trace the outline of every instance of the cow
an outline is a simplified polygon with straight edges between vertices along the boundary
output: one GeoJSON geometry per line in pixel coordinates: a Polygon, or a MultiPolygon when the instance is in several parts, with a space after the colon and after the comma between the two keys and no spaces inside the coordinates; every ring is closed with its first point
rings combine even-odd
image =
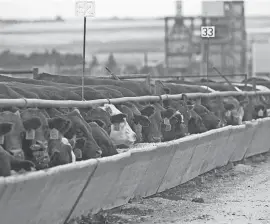
{"type": "Polygon", "coordinates": [[[117,109],[122,112],[122,113],[127,115],[127,118],[126,118],[129,125],[136,134],[137,139],[136,142],[138,143],[142,142],[142,127],[149,127],[150,123],[149,119],[145,116],[141,115],[140,111],[139,110],[134,104],[130,103],[123,103],[125,104],[117,105],[116,104],[117,109]]]}
{"type": "Polygon", "coordinates": [[[216,129],[221,127],[224,126],[222,121],[219,117],[217,112],[214,107],[216,106],[214,103],[214,105],[210,103],[208,104],[212,106],[211,110],[209,110],[209,107],[204,106],[202,103],[202,102],[201,98],[197,98],[194,104],[193,105],[193,110],[201,117],[205,127],[208,130],[216,129]]]}
{"type": "MultiPolygon", "coordinates": [[[[107,133],[103,128],[105,124],[100,120],[98,119],[94,121],[96,122],[90,122],[90,120],[88,124],[90,125],[92,131],[92,135],[97,144],[100,148],[102,151],[101,156],[104,157],[114,155],[118,153],[115,146],[107,133]]],[[[75,138],[77,137],[75,133],[71,134],[69,134],[73,131],[69,131],[68,135],[70,138],[73,134],[73,139],[69,139],[69,143],[71,146],[75,154],[77,160],[82,160],[82,151],[83,147],[81,136],[77,139],[75,138]],[[76,142],[78,140],[78,145],[76,142]]],[[[66,117],[66,119],[68,119],[67,114],[62,113],[58,110],[54,108],[48,108],[46,110],[51,117],[66,117]]],[[[81,121],[85,124],[86,121],[80,117],[81,121]]],[[[78,117],[79,111],[75,109],[78,117]]],[[[67,131],[70,128],[66,128],[67,131]]],[[[66,131],[65,133],[61,134],[65,135],[66,131]]],[[[69,113],[69,117],[70,117],[70,113],[68,112],[69,113]]]]}
{"type": "Polygon", "coordinates": [[[190,107],[189,105],[190,113],[190,118],[188,122],[188,132],[191,134],[197,134],[202,133],[207,131],[207,129],[204,124],[203,120],[194,110],[193,111],[194,107],[192,104],[190,107]]]}
{"type": "Polygon", "coordinates": [[[143,126],[142,129],[142,134],[143,142],[153,143],[156,142],[162,142],[164,138],[163,137],[163,128],[165,132],[166,131],[170,131],[171,129],[170,120],[173,115],[175,112],[175,110],[171,108],[166,109],[162,107],[159,103],[152,103],[154,104],[147,105],[140,110],[141,114],[142,115],[148,117],[150,124],[149,126],[143,126]],[[163,123],[164,125],[161,124],[163,123]]]}
{"type": "MultiPolygon", "coordinates": [[[[84,82],[86,86],[89,85],[95,86],[96,85],[109,85],[122,87],[126,89],[130,90],[136,94],[136,96],[152,95],[149,89],[149,86],[144,82],[135,81],[131,81],[123,80],[125,81],[120,80],[102,79],[95,78],[85,77],[84,82]]],[[[34,76],[35,81],[36,80],[41,80],[54,82],[59,83],[65,83],[70,84],[81,85],[81,78],[76,76],[70,77],[65,76],[65,77],[58,75],[53,75],[46,73],[41,73],[34,76]]]]}
{"type": "MultiPolygon", "coordinates": [[[[20,115],[22,120],[26,119],[29,117],[35,116],[39,118],[41,122],[41,126],[35,132],[35,137],[32,141],[35,143],[31,149],[33,150],[28,150],[28,158],[30,157],[32,160],[36,160],[36,162],[41,169],[45,168],[49,166],[54,166],[74,162],[74,156],[72,151],[69,151],[74,148],[79,148],[74,144],[81,144],[80,159],[84,159],[97,158],[101,156],[101,151],[99,147],[95,141],[92,135],[91,128],[84,120],[80,114],[78,110],[71,111],[67,114],[63,115],[60,113],[61,116],[50,118],[47,113],[43,110],[36,108],[29,108],[25,110],[21,110],[20,115]],[[38,152],[42,150],[46,156],[47,153],[49,157],[45,162],[42,160],[43,156],[41,155],[35,156],[34,152],[38,152]],[[75,140],[72,145],[69,140],[74,138],[74,136],[80,138],[75,140]],[[78,136],[78,132],[82,133],[82,136],[78,136]],[[56,136],[58,137],[51,137],[56,136]]],[[[79,151],[75,150],[74,153],[79,151]]]]}
{"type": "Polygon", "coordinates": [[[65,138],[70,139],[74,139],[73,147],[75,155],[76,155],[76,160],[85,160],[93,158],[97,158],[101,157],[102,153],[102,150],[94,139],[93,134],[91,127],[83,117],[78,109],[74,108],[72,111],[65,114],[57,115],[58,116],[71,121],[71,125],[70,126],[64,134],[63,134],[65,138]]]}
{"type": "Polygon", "coordinates": [[[17,158],[25,159],[26,157],[25,153],[26,151],[24,147],[25,147],[25,143],[27,139],[26,139],[29,132],[37,130],[41,126],[41,122],[39,118],[35,116],[28,117],[22,120],[19,111],[17,111],[14,113],[9,111],[5,111],[0,113],[0,121],[3,122],[10,122],[14,124],[14,128],[7,133],[1,143],[3,145],[4,149],[10,152],[17,158]]]}
{"type": "Polygon", "coordinates": [[[72,148],[72,146],[68,139],[64,137],[64,135],[71,127],[71,120],[62,118],[60,117],[53,117],[55,118],[48,119],[48,124],[50,131],[50,136],[48,140],[48,153],[50,157],[50,161],[49,165],[50,167],[72,163],[76,162],[76,157],[73,151],[74,144],[72,148]]]}
{"type": "MultiPolygon", "coordinates": [[[[163,104],[165,108],[171,107],[175,109],[183,116],[183,123],[181,127],[182,128],[177,130],[181,132],[177,135],[180,137],[183,137],[189,134],[201,133],[207,131],[207,129],[202,119],[196,112],[194,109],[194,103],[189,100],[188,101],[187,95],[183,94],[182,95],[182,99],[176,100],[169,100],[167,99],[163,101],[163,104]]],[[[165,89],[166,93],[170,95],[170,89],[165,89]]]]}
{"type": "Polygon", "coordinates": [[[263,118],[268,117],[267,106],[269,105],[266,101],[263,96],[248,96],[242,101],[246,102],[244,106],[243,107],[244,114],[243,119],[243,121],[250,121],[248,120],[263,118]]]}
{"type": "MultiPolygon", "coordinates": [[[[213,99],[206,98],[206,97],[202,99],[202,103],[206,108],[215,113],[215,115],[221,119],[222,125],[220,126],[231,125],[241,125],[244,118],[244,108],[247,106],[248,102],[247,100],[240,100],[236,98],[238,97],[227,96],[229,97],[223,97],[219,96],[213,99]]],[[[236,87],[232,85],[230,85],[219,83],[207,83],[206,85],[217,91],[238,91],[236,87]]]]}
{"type": "Polygon", "coordinates": [[[162,132],[163,142],[172,140],[180,138],[185,136],[189,134],[190,133],[185,133],[186,126],[184,122],[184,116],[178,111],[176,111],[170,118],[164,119],[164,123],[161,124],[161,128],[162,132]]]}
{"type": "MultiPolygon", "coordinates": [[[[35,168],[35,166],[32,162],[27,160],[21,159],[15,157],[10,153],[6,150],[5,151],[1,145],[0,147],[0,176],[6,177],[11,175],[11,170],[18,171],[19,171],[22,169],[26,170],[27,171],[31,171],[32,168],[35,168]]],[[[10,133],[14,127],[14,123],[10,122],[1,122],[0,125],[0,138],[2,138],[6,135],[10,133]]]]}
{"type": "Polygon", "coordinates": [[[137,138],[136,133],[132,130],[127,121],[127,115],[118,110],[114,105],[110,104],[103,104],[105,105],[100,107],[100,108],[108,113],[110,117],[111,126],[110,137],[115,145],[123,145],[130,146],[134,144],[137,138]]]}
{"type": "Polygon", "coordinates": [[[97,124],[96,122],[90,122],[89,124],[92,130],[92,134],[99,147],[101,148],[102,152],[101,156],[104,157],[110,156],[118,154],[118,153],[116,149],[116,145],[113,144],[113,142],[108,134],[101,126],[103,126],[102,121],[98,121],[101,123],[97,124]]]}
{"type": "Polygon", "coordinates": [[[104,104],[106,105],[102,106],[93,107],[86,113],[85,118],[87,122],[93,122],[93,121],[100,125],[109,135],[112,140],[114,145],[121,146],[130,146],[135,143],[137,137],[135,132],[132,130],[127,121],[127,115],[122,113],[115,106],[111,104],[104,104]]]}
{"type": "Polygon", "coordinates": [[[191,93],[199,92],[203,93],[207,93],[212,92],[208,90],[199,86],[199,85],[178,84],[170,83],[166,83],[159,81],[156,82],[156,87],[157,93],[161,95],[164,94],[174,94],[191,93]]]}

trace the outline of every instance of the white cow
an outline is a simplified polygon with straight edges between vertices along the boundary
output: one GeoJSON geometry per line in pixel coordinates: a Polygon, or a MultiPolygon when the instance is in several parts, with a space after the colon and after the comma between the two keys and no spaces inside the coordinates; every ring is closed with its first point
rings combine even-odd
{"type": "MultiPolygon", "coordinates": [[[[110,137],[115,145],[125,145],[129,146],[133,145],[136,140],[136,133],[132,130],[127,121],[125,117],[121,118],[120,116],[120,124],[119,122],[115,123],[112,122],[111,128],[110,137]]],[[[100,107],[100,108],[109,113],[113,120],[113,116],[122,114],[123,116],[123,113],[116,108],[113,104],[105,104],[104,106],[100,107]]]]}

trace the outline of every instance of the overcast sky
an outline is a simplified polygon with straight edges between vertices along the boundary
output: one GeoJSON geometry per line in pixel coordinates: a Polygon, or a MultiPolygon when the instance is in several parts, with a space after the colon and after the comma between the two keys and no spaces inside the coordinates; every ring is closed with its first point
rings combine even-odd
{"type": "MultiPolygon", "coordinates": [[[[23,19],[31,18],[51,18],[57,15],[59,15],[65,18],[75,18],[75,4],[76,0],[0,0],[0,18],[25,18],[23,19]]],[[[169,16],[175,14],[175,0],[95,0],[96,4],[96,17],[110,17],[114,16],[121,17],[152,17],[169,16]]],[[[270,15],[270,0],[246,0],[246,11],[247,15],[270,15]]],[[[200,14],[201,10],[201,0],[183,0],[183,10],[185,15],[193,15],[200,14]]]]}

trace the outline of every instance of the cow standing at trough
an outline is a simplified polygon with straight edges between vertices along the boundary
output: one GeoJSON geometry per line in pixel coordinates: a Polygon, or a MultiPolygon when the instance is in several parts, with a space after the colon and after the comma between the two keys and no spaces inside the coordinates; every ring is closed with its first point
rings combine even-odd
{"type": "MultiPolygon", "coordinates": [[[[8,151],[2,148],[4,147],[0,146],[0,177],[2,176],[6,177],[11,175],[11,170],[18,171],[20,171],[22,169],[29,171],[36,166],[34,164],[30,161],[22,159],[17,158],[14,156],[8,151]]],[[[6,135],[10,133],[13,129],[14,127],[14,123],[8,122],[1,122],[0,125],[0,138],[2,138],[6,135]]]]}
{"type": "MultiPolygon", "coordinates": [[[[27,160],[33,162],[37,169],[67,164],[77,161],[115,155],[119,147],[129,147],[139,142],[149,143],[167,141],[181,138],[191,134],[201,133],[227,125],[239,125],[245,120],[257,119],[266,116],[265,107],[261,107],[262,99],[253,97],[246,98],[234,97],[216,97],[212,98],[202,97],[192,101],[183,93],[198,92],[206,93],[210,92],[204,85],[163,83],[160,87],[160,91],[156,93],[151,93],[148,86],[143,82],[138,82],[115,80],[93,79],[86,78],[85,89],[85,99],[90,100],[151,95],[174,94],[182,94],[182,99],[175,100],[167,99],[156,102],[146,102],[140,103],[136,102],[120,103],[114,105],[110,103],[102,105],[76,109],[72,108],[51,108],[41,109],[35,108],[19,109],[15,107],[2,108],[3,113],[16,115],[17,123],[23,127],[19,133],[21,137],[19,141],[21,145],[20,152],[10,148],[10,139],[9,135],[12,131],[4,136],[5,142],[3,149],[17,157],[23,154],[27,160]],[[30,138],[30,132],[35,135],[30,138]]],[[[43,74],[36,80],[19,79],[15,81],[1,83],[1,98],[11,99],[26,98],[31,98],[53,100],[81,100],[80,77],[62,77],[43,74]]],[[[227,91],[226,87],[211,83],[211,87],[216,91],[227,91]]]]}

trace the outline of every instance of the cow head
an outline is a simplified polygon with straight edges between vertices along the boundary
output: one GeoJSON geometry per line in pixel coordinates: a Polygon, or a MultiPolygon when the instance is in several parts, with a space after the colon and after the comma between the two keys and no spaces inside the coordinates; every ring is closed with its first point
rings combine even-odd
{"type": "Polygon", "coordinates": [[[129,146],[133,144],[136,140],[136,133],[132,130],[127,121],[127,115],[122,113],[115,106],[111,104],[105,104],[104,106],[100,107],[100,108],[108,113],[110,117],[111,127],[110,137],[115,145],[124,145],[129,146]]]}
{"type": "Polygon", "coordinates": [[[254,119],[263,118],[268,116],[267,109],[267,104],[265,104],[266,100],[262,100],[263,98],[263,96],[259,97],[255,96],[249,96],[249,97],[243,100],[244,101],[249,101],[243,106],[244,110],[244,116],[243,120],[250,120],[254,119]]]}
{"type": "Polygon", "coordinates": [[[177,111],[169,118],[167,118],[167,121],[164,119],[165,122],[162,125],[163,142],[164,141],[168,141],[186,136],[187,134],[185,131],[186,125],[185,127],[184,120],[184,116],[178,111],[177,111]],[[169,123],[169,126],[164,124],[166,121],[168,125],[169,123]]]}
{"type": "Polygon", "coordinates": [[[72,150],[72,147],[67,138],[63,136],[68,132],[71,127],[72,123],[67,117],[55,117],[53,118],[48,118],[48,125],[50,133],[49,139],[48,142],[48,153],[50,157],[50,167],[61,165],[69,163],[74,162],[74,157],[75,157],[72,150]]]}
{"type": "Polygon", "coordinates": [[[92,107],[85,115],[85,120],[88,122],[94,121],[98,121],[97,123],[103,126],[102,127],[109,135],[111,132],[111,124],[112,126],[110,119],[110,114],[106,111],[103,109],[99,107],[92,107]],[[100,121],[104,122],[101,124],[98,122],[100,121]]]}
{"type": "Polygon", "coordinates": [[[7,151],[11,152],[16,158],[24,159],[26,155],[27,151],[24,150],[23,143],[23,138],[25,135],[25,133],[29,133],[30,131],[34,131],[40,127],[41,126],[41,122],[39,118],[35,116],[30,117],[25,119],[21,119],[21,117],[19,111],[18,111],[14,113],[7,111],[5,112],[1,112],[0,115],[0,121],[5,122],[9,122],[14,124],[14,128],[3,138],[1,139],[1,143],[7,151]]]}
{"type": "MultiPolygon", "coordinates": [[[[209,130],[218,128],[223,126],[224,125],[221,118],[218,116],[216,115],[219,114],[216,109],[218,104],[217,104],[216,100],[203,99],[203,100],[200,98],[197,99],[196,99],[193,110],[194,110],[199,117],[198,117],[196,115],[194,122],[196,119],[196,121],[200,123],[200,119],[199,118],[200,117],[202,120],[206,129],[209,130]],[[204,104],[201,103],[203,102],[204,104]]],[[[205,127],[201,126],[202,129],[205,129],[203,128],[205,127]]]]}
{"type": "Polygon", "coordinates": [[[191,117],[188,123],[188,130],[190,134],[195,134],[202,133],[207,131],[207,128],[206,128],[202,119],[193,109],[195,107],[192,105],[188,106],[190,107],[191,117]]]}
{"type": "Polygon", "coordinates": [[[244,100],[239,102],[236,98],[232,97],[226,97],[228,98],[224,98],[224,106],[226,110],[225,115],[226,120],[228,125],[240,125],[244,119],[245,113],[245,109],[249,102],[248,100],[244,100]]]}
{"type": "Polygon", "coordinates": [[[76,155],[77,160],[82,160],[93,158],[97,158],[101,156],[102,152],[102,151],[95,140],[92,134],[92,130],[90,126],[82,116],[78,109],[74,109],[74,110],[64,115],[64,117],[70,120],[71,122],[71,126],[67,132],[63,135],[68,139],[75,139],[74,146],[74,152],[76,155]]]}
{"type": "Polygon", "coordinates": [[[184,94],[182,94],[182,99],[178,100],[165,100],[163,101],[163,105],[165,108],[169,108],[169,107],[173,108],[177,111],[183,115],[183,123],[182,128],[183,136],[187,135],[189,133],[188,130],[188,123],[191,118],[191,114],[190,109],[188,105],[188,101],[189,103],[187,96],[184,94]]]}
{"type": "Polygon", "coordinates": [[[208,131],[209,130],[216,129],[221,127],[222,126],[222,122],[221,121],[214,113],[209,111],[210,112],[206,113],[199,114],[202,119],[204,124],[208,131]]]}
{"type": "MultiPolygon", "coordinates": [[[[199,115],[202,114],[211,112],[216,116],[215,119],[217,122],[217,117],[220,121],[220,124],[219,122],[218,127],[222,127],[226,125],[226,121],[225,114],[226,110],[224,107],[223,101],[223,97],[219,96],[212,98],[205,97],[200,100],[198,100],[196,101],[196,105],[201,105],[205,108],[208,110],[206,110],[204,109],[199,112],[197,111],[199,115]]],[[[198,109],[198,108],[199,107],[195,108],[198,109]]],[[[214,128],[213,126],[212,128],[214,128]]],[[[201,108],[202,110],[202,107],[201,108]]]]}
{"type": "Polygon", "coordinates": [[[162,132],[162,128],[163,128],[167,130],[171,130],[171,125],[169,121],[174,112],[173,108],[165,109],[160,105],[156,104],[154,105],[149,105],[145,107],[140,111],[143,116],[145,116],[149,119],[150,123],[148,126],[143,126],[142,129],[142,135],[144,142],[161,142],[163,138],[162,132]]]}
{"type": "MultiPolygon", "coordinates": [[[[116,147],[113,143],[110,137],[106,131],[96,123],[98,120],[94,122],[90,122],[89,125],[90,125],[92,129],[92,133],[94,138],[101,149],[102,151],[102,157],[111,156],[117,154],[118,154],[116,147]]],[[[100,121],[99,121],[100,124],[104,122],[100,121]]]]}
{"type": "Polygon", "coordinates": [[[50,156],[50,167],[71,163],[76,161],[76,158],[73,152],[73,151],[72,147],[67,138],[66,138],[61,135],[60,134],[60,138],[56,140],[50,140],[48,146],[48,152],[50,156]]]}
{"type": "Polygon", "coordinates": [[[266,107],[264,105],[260,104],[259,105],[255,105],[254,109],[253,118],[256,119],[260,118],[264,118],[268,116],[266,107]]]}
{"type": "Polygon", "coordinates": [[[132,110],[136,108],[132,108],[132,109],[125,105],[121,105],[117,107],[121,112],[127,115],[127,121],[130,126],[132,129],[136,134],[137,139],[136,142],[142,142],[142,127],[147,127],[151,124],[150,123],[149,119],[145,116],[141,115],[139,110],[137,109],[139,114],[137,114],[132,110]]]}

